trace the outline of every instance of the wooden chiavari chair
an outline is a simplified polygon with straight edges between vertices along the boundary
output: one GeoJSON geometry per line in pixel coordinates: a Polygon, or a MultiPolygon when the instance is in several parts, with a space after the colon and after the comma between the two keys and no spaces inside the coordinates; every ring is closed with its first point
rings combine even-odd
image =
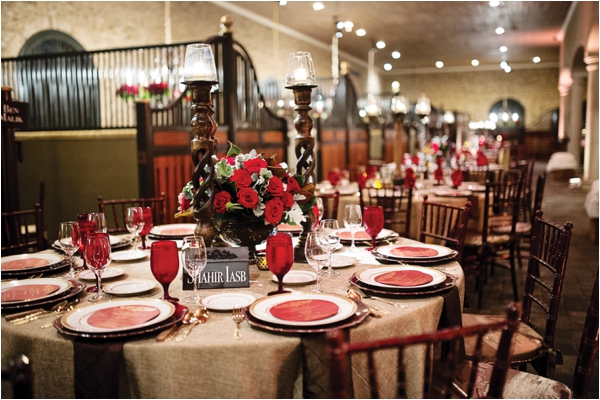
{"type": "Polygon", "coordinates": [[[404,237],[410,237],[410,230],[413,189],[399,186],[391,188],[362,188],[360,191],[360,198],[361,210],[366,206],[380,206],[383,208],[384,220],[384,228],[392,230],[404,237]]]}
{"type": "Polygon", "coordinates": [[[120,199],[105,200],[100,196],[98,196],[98,206],[99,212],[104,213],[108,226],[108,233],[117,233],[128,232],[125,222],[125,217],[127,208],[132,207],[151,207],[153,214],[153,225],[163,225],[166,212],[166,197],[165,193],[161,193],[159,197],[151,198],[142,198],[120,199]]]}
{"type": "Polygon", "coordinates": [[[1,250],[3,256],[23,253],[29,251],[41,251],[45,249],[44,231],[42,218],[43,212],[40,204],[36,203],[33,209],[2,213],[2,245],[1,250]]]}

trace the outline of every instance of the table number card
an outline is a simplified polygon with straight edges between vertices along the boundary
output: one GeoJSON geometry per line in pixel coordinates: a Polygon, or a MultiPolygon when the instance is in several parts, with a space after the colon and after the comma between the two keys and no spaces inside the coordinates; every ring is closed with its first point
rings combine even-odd
{"type": "MultiPolygon", "coordinates": [[[[237,288],[250,286],[249,269],[249,256],[248,247],[219,247],[215,248],[207,248],[207,256],[208,260],[205,268],[202,272],[198,289],[237,288]]],[[[193,290],[193,282],[191,276],[183,269],[183,290],[193,290]]]]}

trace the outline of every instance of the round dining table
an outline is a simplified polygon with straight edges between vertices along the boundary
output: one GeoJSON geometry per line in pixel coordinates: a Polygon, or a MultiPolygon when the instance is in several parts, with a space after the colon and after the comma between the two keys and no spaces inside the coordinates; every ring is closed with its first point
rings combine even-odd
{"type": "MultiPolygon", "coordinates": [[[[18,325],[1,318],[2,368],[23,353],[30,361],[33,371],[35,397],[53,398],[99,397],[97,390],[106,390],[109,396],[132,398],[285,398],[328,397],[329,380],[326,333],[282,333],[251,326],[247,320],[241,324],[242,339],[236,341],[233,336],[236,325],[232,320],[232,312],[210,310],[206,322],[195,327],[186,340],[157,342],[159,331],[115,339],[92,339],[61,334],[54,326],[41,328],[61,315],[55,314],[18,325]],[[95,379],[95,370],[113,373],[108,377],[95,379]]],[[[345,329],[347,339],[354,342],[435,331],[440,325],[449,297],[438,294],[389,298],[385,301],[365,299],[364,304],[382,311],[371,314],[359,324],[345,329]]],[[[381,265],[363,245],[354,252],[345,246],[333,253],[333,257],[351,257],[351,266],[334,269],[340,274],[333,276],[322,275],[319,286],[327,292],[346,297],[351,277],[360,271],[381,265]]],[[[220,293],[241,292],[260,299],[276,289],[277,285],[271,272],[250,264],[249,269],[249,287],[222,289],[198,290],[204,297],[220,293]]],[[[122,275],[104,281],[105,286],[117,281],[141,279],[154,281],[148,255],[140,260],[121,262],[112,261],[110,268],[119,269],[122,275]]],[[[407,355],[409,397],[421,397],[424,351],[416,350],[407,355]]],[[[465,286],[462,269],[456,261],[447,261],[430,267],[454,277],[455,309],[462,310],[465,286]]],[[[368,398],[366,358],[352,357],[352,391],[355,398],[368,398]]],[[[170,285],[169,294],[183,300],[192,290],[183,290],[181,266],[178,276],[170,285]]],[[[394,397],[393,379],[382,376],[380,392],[383,397],[394,397]]],[[[376,362],[388,366],[396,365],[396,354],[391,351],[376,356],[376,362]]],[[[162,288],[158,284],[151,292],[135,295],[135,299],[156,299],[162,297],[162,288]]],[[[310,292],[316,287],[315,281],[304,285],[285,286],[293,291],[310,292]]],[[[85,299],[92,295],[84,290],[77,309],[93,305],[85,299]]],[[[291,271],[313,271],[308,264],[294,263],[291,271]]],[[[2,396],[9,396],[11,389],[9,383],[2,380],[2,396]]],[[[410,244],[416,241],[400,237],[396,243],[410,244]]],[[[382,374],[391,373],[392,368],[379,368],[382,374]]],[[[113,301],[130,297],[111,295],[113,301]]],[[[187,304],[192,312],[198,305],[187,304]]],[[[95,282],[85,280],[86,285],[93,286],[95,282]]],[[[11,314],[3,310],[3,318],[11,314]]]]}

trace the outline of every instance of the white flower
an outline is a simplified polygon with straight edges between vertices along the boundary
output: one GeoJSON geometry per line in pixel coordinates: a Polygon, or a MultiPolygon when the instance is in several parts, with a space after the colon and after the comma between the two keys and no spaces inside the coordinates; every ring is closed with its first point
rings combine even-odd
{"type": "Polygon", "coordinates": [[[301,209],[297,203],[295,203],[291,208],[289,211],[284,212],[287,219],[288,219],[292,221],[297,225],[298,225],[302,222],[306,221],[306,218],[303,213],[301,209]]]}

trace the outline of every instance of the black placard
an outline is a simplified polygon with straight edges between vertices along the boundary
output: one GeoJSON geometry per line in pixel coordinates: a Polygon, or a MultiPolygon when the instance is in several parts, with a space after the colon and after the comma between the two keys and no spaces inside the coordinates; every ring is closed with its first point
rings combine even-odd
{"type": "MultiPolygon", "coordinates": [[[[249,287],[250,282],[249,273],[249,253],[247,247],[224,247],[220,248],[211,248],[207,249],[207,264],[201,275],[200,283],[197,289],[237,288],[242,287],[249,287]]],[[[182,290],[193,290],[193,283],[191,278],[184,268],[183,273],[182,290]]]]}
{"type": "Polygon", "coordinates": [[[2,106],[1,115],[1,122],[3,126],[7,127],[25,129],[27,128],[28,114],[28,104],[26,103],[9,101],[2,101],[1,108],[2,106]]]}

